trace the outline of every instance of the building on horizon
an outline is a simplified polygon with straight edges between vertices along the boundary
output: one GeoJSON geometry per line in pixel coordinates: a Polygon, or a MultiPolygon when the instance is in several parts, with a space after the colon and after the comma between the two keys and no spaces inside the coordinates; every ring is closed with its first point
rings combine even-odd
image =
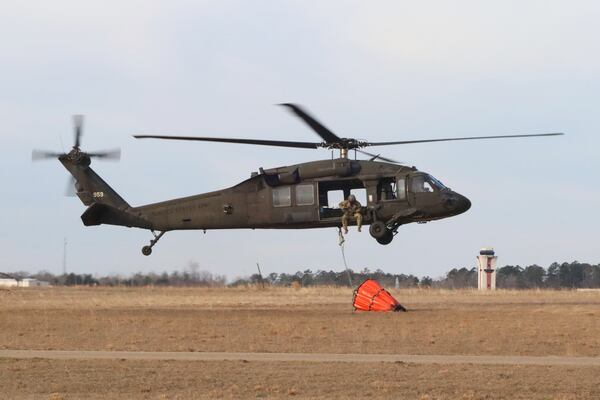
{"type": "Polygon", "coordinates": [[[478,289],[483,291],[496,289],[496,265],[497,257],[493,248],[482,248],[477,256],[478,270],[478,289]]]}
{"type": "Polygon", "coordinates": [[[31,278],[18,279],[13,277],[8,274],[4,273],[0,273],[0,287],[41,287],[50,286],[49,282],[39,280],[31,278]]]}

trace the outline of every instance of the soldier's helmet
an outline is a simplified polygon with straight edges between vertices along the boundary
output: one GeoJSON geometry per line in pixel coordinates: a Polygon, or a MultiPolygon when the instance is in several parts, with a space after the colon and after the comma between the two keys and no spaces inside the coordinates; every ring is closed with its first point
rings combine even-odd
{"type": "Polygon", "coordinates": [[[351,194],[351,195],[348,196],[348,201],[351,202],[355,202],[356,200],[355,196],[351,194]]]}

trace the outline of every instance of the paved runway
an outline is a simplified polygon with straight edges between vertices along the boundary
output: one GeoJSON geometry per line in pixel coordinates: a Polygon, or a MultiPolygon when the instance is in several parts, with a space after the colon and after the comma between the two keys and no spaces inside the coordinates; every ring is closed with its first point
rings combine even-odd
{"type": "Polygon", "coordinates": [[[479,356],[457,355],[413,355],[391,354],[337,354],[315,353],[240,353],[218,352],[155,352],[133,351],[91,351],[35,350],[0,350],[0,358],[31,359],[35,358],[48,359],[62,359],[89,360],[100,359],[200,361],[238,361],[271,362],[351,362],[357,363],[390,362],[398,362],[424,364],[481,364],[514,365],[571,366],[600,366],[600,357],[529,356],[493,356],[483,355],[479,356]]]}

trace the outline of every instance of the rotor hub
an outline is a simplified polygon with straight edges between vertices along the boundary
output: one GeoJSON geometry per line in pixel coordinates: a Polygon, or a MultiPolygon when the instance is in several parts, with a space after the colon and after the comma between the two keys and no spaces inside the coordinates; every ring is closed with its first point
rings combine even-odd
{"type": "Polygon", "coordinates": [[[350,150],[358,149],[364,147],[368,146],[368,143],[364,141],[360,141],[356,139],[352,138],[341,138],[337,141],[333,142],[321,142],[321,146],[329,149],[350,150]]]}

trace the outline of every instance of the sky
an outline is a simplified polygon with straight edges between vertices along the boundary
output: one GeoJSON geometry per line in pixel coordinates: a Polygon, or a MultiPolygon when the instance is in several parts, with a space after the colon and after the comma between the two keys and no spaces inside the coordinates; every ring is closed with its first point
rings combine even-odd
{"type": "Polygon", "coordinates": [[[437,277],[454,267],[473,267],[479,247],[495,247],[501,265],[548,265],[555,261],[600,262],[598,243],[599,210],[600,86],[600,3],[593,1],[376,1],[102,1],[3,1],[0,7],[0,191],[0,271],[62,272],[63,240],[68,238],[67,270],[75,273],[118,274],[183,269],[195,261],[201,269],[231,278],[253,274],[259,261],[263,273],[344,268],[335,229],[270,231],[266,230],[183,231],[167,233],[147,258],[139,250],[152,238],[148,231],[109,226],[84,227],[79,216],[86,210],[77,198],[64,196],[68,173],[58,161],[31,162],[31,149],[68,150],[73,142],[72,114],[86,114],[82,148],[91,151],[121,147],[121,162],[94,162],[92,167],[132,206],[226,188],[249,177],[252,171],[331,157],[328,151],[204,143],[137,141],[130,136],[137,133],[216,136],[308,141],[319,140],[311,130],[275,104],[285,102],[301,103],[338,135],[376,141],[528,133],[565,132],[563,137],[405,145],[385,148],[382,154],[427,171],[473,202],[467,214],[435,222],[402,226],[391,245],[379,246],[366,232],[351,231],[344,246],[349,268],[380,268],[388,272],[437,277]]]}

